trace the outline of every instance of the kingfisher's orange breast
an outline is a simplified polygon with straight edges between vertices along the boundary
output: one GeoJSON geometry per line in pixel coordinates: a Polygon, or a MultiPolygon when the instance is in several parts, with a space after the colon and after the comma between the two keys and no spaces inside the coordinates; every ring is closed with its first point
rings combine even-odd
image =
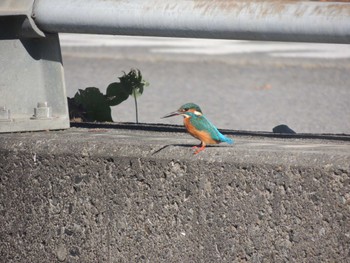
{"type": "Polygon", "coordinates": [[[190,119],[191,118],[184,118],[184,124],[188,132],[194,137],[198,139],[206,144],[217,144],[218,142],[211,138],[210,134],[208,132],[201,130],[203,131],[198,130],[191,124],[190,119]]]}

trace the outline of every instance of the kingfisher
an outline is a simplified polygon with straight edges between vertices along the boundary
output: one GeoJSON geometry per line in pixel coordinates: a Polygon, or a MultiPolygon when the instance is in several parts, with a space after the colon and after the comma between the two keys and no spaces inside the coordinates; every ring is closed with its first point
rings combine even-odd
{"type": "Polygon", "coordinates": [[[232,145],[234,141],[232,139],[225,136],[221,133],[218,130],[203,114],[201,108],[197,104],[191,103],[186,103],[180,107],[177,111],[172,112],[162,117],[162,118],[166,118],[174,116],[181,115],[184,117],[183,121],[186,129],[192,136],[200,140],[202,142],[197,146],[192,146],[195,150],[194,154],[197,154],[205,149],[206,145],[213,144],[217,144],[223,142],[225,142],[232,145]]]}

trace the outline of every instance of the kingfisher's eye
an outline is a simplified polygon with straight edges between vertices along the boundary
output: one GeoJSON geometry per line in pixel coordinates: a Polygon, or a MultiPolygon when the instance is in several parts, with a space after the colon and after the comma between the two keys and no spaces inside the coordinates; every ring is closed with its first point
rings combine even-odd
{"type": "Polygon", "coordinates": [[[188,108],[184,108],[184,111],[188,111],[190,109],[188,108]]]}

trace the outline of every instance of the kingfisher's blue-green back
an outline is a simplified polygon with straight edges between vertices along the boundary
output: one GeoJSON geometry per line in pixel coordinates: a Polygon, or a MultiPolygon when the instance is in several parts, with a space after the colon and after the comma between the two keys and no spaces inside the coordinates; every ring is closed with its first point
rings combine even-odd
{"type": "Polygon", "coordinates": [[[214,140],[218,142],[225,142],[231,144],[234,142],[231,138],[226,137],[218,131],[218,129],[203,115],[196,115],[195,113],[191,112],[186,112],[185,114],[189,116],[190,116],[190,124],[194,126],[195,129],[209,133],[210,137],[214,140]]]}

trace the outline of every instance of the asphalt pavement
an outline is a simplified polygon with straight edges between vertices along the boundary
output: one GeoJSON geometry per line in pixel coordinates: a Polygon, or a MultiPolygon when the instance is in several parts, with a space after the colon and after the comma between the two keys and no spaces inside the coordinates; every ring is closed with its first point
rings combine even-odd
{"type": "MultiPolygon", "coordinates": [[[[60,34],[67,90],[67,95],[71,97],[80,89],[88,87],[98,87],[103,93],[110,82],[118,81],[119,76],[133,68],[140,69],[144,77],[150,84],[139,99],[139,121],[146,123],[161,123],[182,124],[181,116],[162,120],[161,116],[176,109],[186,102],[194,102],[200,105],[205,115],[219,128],[255,131],[271,131],[276,125],[285,124],[298,133],[350,133],[350,45],[239,41],[225,40],[183,39],[76,35],[60,34]]],[[[112,117],[115,122],[135,122],[134,100],[130,99],[112,108],[112,117]]]]}

